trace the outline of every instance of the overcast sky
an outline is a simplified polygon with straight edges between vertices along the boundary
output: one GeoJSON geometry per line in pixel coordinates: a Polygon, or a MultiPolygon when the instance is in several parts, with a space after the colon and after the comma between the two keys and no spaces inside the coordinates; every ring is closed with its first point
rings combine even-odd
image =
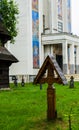
{"type": "Polygon", "coordinates": [[[72,30],[73,34],[79,35],[79,0],[71,0],[71,12],[72,16],[71,14],[72,18],[72,30]]]}

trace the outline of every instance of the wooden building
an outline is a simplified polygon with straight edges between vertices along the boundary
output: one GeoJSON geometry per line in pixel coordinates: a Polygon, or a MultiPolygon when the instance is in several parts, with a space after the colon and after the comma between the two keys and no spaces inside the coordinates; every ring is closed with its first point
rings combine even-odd
{"type": "Polygon", "coordinates": [[[19,61],[4,47],[4,45],[7,41],[11,39],[10,34],[9,36],[8,32],[4,26],[1,22],[0,20],[0,40],[1,44],[0,49],[0,89],[3,88],[9,88],[9,67],[12,63],[17,62],[19,61]]]}

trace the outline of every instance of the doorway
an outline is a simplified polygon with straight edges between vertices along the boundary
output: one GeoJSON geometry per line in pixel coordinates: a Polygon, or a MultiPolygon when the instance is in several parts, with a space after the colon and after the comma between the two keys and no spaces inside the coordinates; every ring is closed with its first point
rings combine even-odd
{"type": "Polygon", "coordinates": [[[62,55],[56,55],[56,60],[58,64],[61,69],[62,71],[63,69],[63,60],[62,55]]]}

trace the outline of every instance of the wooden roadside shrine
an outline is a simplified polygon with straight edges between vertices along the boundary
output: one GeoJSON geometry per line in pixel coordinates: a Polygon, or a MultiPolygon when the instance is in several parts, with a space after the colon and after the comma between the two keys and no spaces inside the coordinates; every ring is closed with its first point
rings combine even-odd
{"type": "Polygon", "coordinates": [[[1,47],[0,45],[0,89],[2,89],[7,88],[5,89],[9,88],[9,66],[13,63],[19,62],[18,61],[15,56],[13,56],[5,47],[1,47]]]}
{"type": "Polygon", "coordinates": [[[48,120],[52,120],[56,118],[57,117],[56,106],[56,93],[55,95],[56,91],[53,85],[53,83],[63,84],[63,85],[67,84],[67,81],[59,66],[54,57],[55,56],[48,55],[43,64],[34,80],[34,84],[41,84],[48,83],[47,94],[47,118],[48,120]]]}
{"type": "Polygon", "coordinates": [[[5,89],[9,88],[9,66],[13,63],[14,63],[18,62],[17,58],[10,53],[4,46],[7,41],[11,39],[11,37],[5,27],[1,21],[0,19],[0,45],[1,43],[0,50],[0,89],[5,89]]]}

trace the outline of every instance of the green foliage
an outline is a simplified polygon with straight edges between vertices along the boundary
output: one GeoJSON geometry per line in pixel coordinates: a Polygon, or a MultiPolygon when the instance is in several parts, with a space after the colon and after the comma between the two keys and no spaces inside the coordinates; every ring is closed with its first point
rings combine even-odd
{"type": "Polygon", "coordinates": [[[17,21],[17,16],[19,13],[18,7],[16,3],[15,4],[14,0],[8,0],[10,1],[6,0],[0,0],[0,14],[2,21],[4,24],[9,33],[9,34],[11,37],[11,41],[9,42],[14,43],[15,40],[14,39],[15,36],[16,38],[18,31],[16,27],[17,21]]]}
{"type": "Polygon", "coordinates": [[[40,85],[36,86],[32,84],[26,84],[25,87],[22,87],[19,83],[17,87],[14,86],[14,84],[11,84],[11,90],[9,91],[0,91],[0,129],[3,130],[42,130],[69,130],[69,116],[71,108],[72,108],[71,115],[71,120],[72,130],[79,130],[79,83],[77,82],[75,82],[75,88],[71,89],[70,90],[69,86],[65,86],[56,84],[54,84],[54,86],[56,89],[56,103],[57,115],[57,119],[54,121],[47,121],[47,84],[43,85],[42,90],[40,90],[40,85]]]}

